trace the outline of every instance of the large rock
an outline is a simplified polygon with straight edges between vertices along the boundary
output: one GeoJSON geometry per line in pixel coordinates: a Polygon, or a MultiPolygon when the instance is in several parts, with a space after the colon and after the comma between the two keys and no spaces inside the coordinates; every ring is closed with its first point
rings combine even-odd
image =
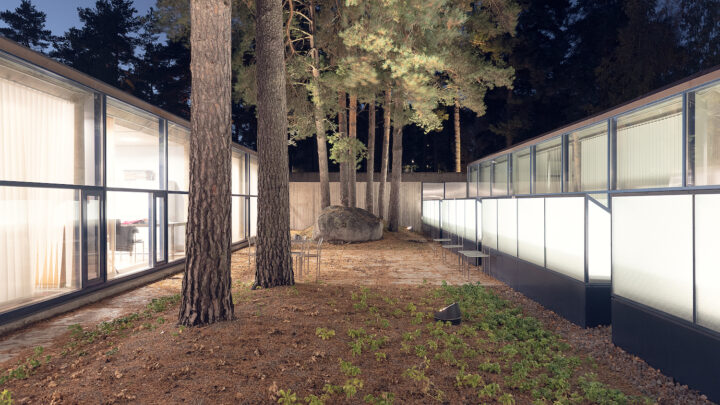
{"type": "Polygon", "coordinates": [[[318,217],[313,230],[313,238],[317,240],[321,237],[326,241],[335,242],[361,242],[377,240],[381,239],[383,235],[383,224],[382,220],[371,213],[363,209],[340,206],[331,206],[324,209],[318,217]]]}

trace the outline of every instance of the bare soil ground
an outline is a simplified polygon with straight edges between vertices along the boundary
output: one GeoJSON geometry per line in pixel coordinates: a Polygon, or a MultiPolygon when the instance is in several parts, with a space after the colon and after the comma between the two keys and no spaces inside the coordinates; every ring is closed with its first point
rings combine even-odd
{"type": "MultiPolygon", "coordinates": [[[[0,365],[0,392],[7,388],[16,403],[278,403],[530,403],[572,402],[577,403],[704,403],[705,398],[678,384],[609,343],[609,328],[581,329],[476,270],[471,276],[475,286],[440,286],[443,280],[458,285],[467,281],[450,263],[444,264],[428,244],[410,242],[411,234],[389,234],[382,241],[353,245],[325,245],[319,282],[315,281],[315,267],[293,287],[249,291],[254,272],[242,251],[233,255],[235,320],[206,327],[185,329],[176,326],[179,275],[109,301],[124,299],[124,310],[111,312],[114,320],[97,325],[97,317],[83,318],[84,309],[66,316],[81,321],[40,348],[19,349],[15,358],[0,365]],[[450,302],[459,301],[465,316],[461,326],[437,325],[432,319],[432,312],[450,302]]],[[[54,319],[33,328],[58,322],[54,319]]]]}

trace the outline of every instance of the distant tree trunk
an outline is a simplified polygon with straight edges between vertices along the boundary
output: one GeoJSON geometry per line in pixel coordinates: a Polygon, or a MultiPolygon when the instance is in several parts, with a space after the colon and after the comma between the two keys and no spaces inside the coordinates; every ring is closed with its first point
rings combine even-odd
{"type": "Polygon", "coordinates": [[[368,104],[369,123],[368,130],[367,157],[367,166],[366,171],[367,175],[366,180],[366,210],[369,212],[374,213],[374,181],[373,177],[374,173],[375,138],[376,117],[375,104],[375,99],[374,96],[368,104]]]}
{"type": "MultiPolygon", "coordinates": [[[[342,91],[338,91],[338,132],[342,138],[343,137],[347,136],[346,110],[347,106],[347,100],[346,93],[342,91]]],[[[341,204],[344,206],[349,206],[349,194],[348,181],[349,183],[348,165],[344,162],[340,162],[340,186],[341,204]]]]}
{"type": "Polygon", "coordinates": [[[312,80],[315,94],[313,94],[314,116],[316,131],[320,184],[321,204],[321,209],[328,207],[331,202],[330,193],[328,164],[327,145],[327,138],[323,121],[324,117],[320,99],[319,80],[319,57],[317,48],[315,46],[315,2],[311,0],[309,9],[310,19],[310,32],[311,34],[309,38],[313,62],[312,71],[312,80]]]}
{"type": "MultiPolygon", "coordinates": [[[[349,206],[353,207],[357,207],[356,194],[356,180],[357,172],[356,155],[350,151],[348,158],[348,175],[349,206]]],[[[357,138],[357,94],[351,93],[349,97],[349,137],[354,139],[357,138]]]]}
{"type": "Polygon", "coordinates": [[[460,107],[459,100],[456,98],[454,102],[454,119],[455,141],[455,172],[462,172],[461,159],[461,142],[460,119],[460,107]]]}
{"type": "Polygon", "coordinates": [[[392,107],[391,102],[392,95],[391,87],[385,90],[383,110],[384,111],[383,118],[384,132],[383,137],[381,161],[381,166],[379,187],[378,196],[378,217],[385,219],[385,192],[388,169],[389,157],[389,149],[391,125],[391,111],[392,107]]]}
{"type": "Polygon", "coordinates": [[[191,65],[192,79],[191,110],[189,212],[186,234],[186,259],[182,289],[183,294],[177,323],[188,326],[203,325],[233,319],[234,309],[231,292],[230,252],[231,236],[231,73],[231,12],[228,0],[192,0],[190,4],[191,20],[191,65]]]}
{"type": "Polygon", "coordinates": [[[290,250],[289,174],[287,130],[287,115],[282,10],[281,0],[256,0],[256,55],[258,72],[264,73],[257,76],[257,90],[258,132],[257,143],[259,160],[258,181],[257,245],[256,258],[256,285],[266,288],[283,285],[294,285],[294,280],[290,250]]]}
{"type": "Polygon", "coordinates": [[[400,203],[400,190],[402,174],[402,147],[403,127],[397,122],[395,122],[392,143],[392,150],[393,154],[392,165],[391,191],[390,193],[388,227],[390,231],[397,232],[399,229],[400,203]]]}

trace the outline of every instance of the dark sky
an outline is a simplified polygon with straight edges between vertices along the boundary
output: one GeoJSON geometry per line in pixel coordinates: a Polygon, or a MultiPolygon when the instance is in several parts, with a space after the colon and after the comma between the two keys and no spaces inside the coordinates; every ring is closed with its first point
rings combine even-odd
{"type": "MultiPolygon", "coordinates": [[[[78,7],[93,7],[96,0],[31,0],[38,10],[45,12],[47,16],[47,27],[51,30],[54,35],[62,35],[65,31],[71,27],[80,25],[77,10],[78,7]]],[[[141,15],[144,15],[150,7],[155,5],[156,0],[134,0],[135,7],[141,15]]],[[[0,12],[9,9],[14,10],[21,2],[21,0],[0,0],[0,12]]],[[[4,25],[1,21],[0,25],[4,25]]]]}

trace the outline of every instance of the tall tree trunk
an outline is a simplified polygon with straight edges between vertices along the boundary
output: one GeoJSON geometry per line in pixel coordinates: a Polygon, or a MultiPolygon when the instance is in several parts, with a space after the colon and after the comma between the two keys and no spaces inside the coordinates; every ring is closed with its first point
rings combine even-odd
{"type": "Polygon", "coordinates": [[[259,160],[258,177],[258,203],[256,269],[256,285],[266,288],[283,285],[294,285],[294,280],[290,250],[289,179],[287,115],[282,10],[281,0],[256,0],[256,46],[257,68],[263,75],[257,75],[257,90],[258,132],[257,143],[259,160]]]}
{"type": "MultiPolygon", "coordinates": [[[[351,207],[357,207],[356,194],[356,182],[357,170],[356,157],[355,153],[350,152],[348,158],[348,180],[349,202],[351,207]]],[[[357,138],[357,94],[351,93],[349,97],[349,137],[354,139],[357,138]]]]}
{"type": "Polygon", "coordinates": [[[381,166],[379,187],[378,196],[378,217],[385,219],[385,192],[388,169],[389,157],[389,149],[391,125],[391,111],[392,107],[391,103],[392,95],[391,87],[385,90],[383,110],[384,111],[383,118],[384,131],[383,138],[381,160],[381,166]]]}
{"type": "Polygon", "coordinates": [[[322,108],[321,101],[319,77],[320,76],[318,51],[315,45],[315,5],[314,0],[311,0],[309,9],[310,21],[310,35],[309,39],[313,61],[312,72],[312,80],[314,89],[314,93],[312,96],[314,108],[314,119],[315,123],[320,183],[321,205],[321,209],[328,207],[331,202],[330,193],[328,164],[327,145],[327,138],[324,125],[324,114],[322,108]]]}
{"type": "Polygon", "coordinates": [[[229,0],[192,0],[190,4],[191,16],[191,67],[192,77],[191,110],[189,213],[186,231],[187,251],[182,290],[183,294],[177,323],[188,326],[201,325],[233,319],[234,309],[231,292],[231,226],[231,33],[231,14],[229,0]]]}
{"type": "Polygon", "coordinates": [[[366,210],[369,212],[374,213],[374,166],[375,144],[375,132],[376,122],[375,99],[374,96],[368,104],[369,123],[368,130],[367,159],[367,166],[366,171],[367,175],[366,180],[366,210]]]}
{"type": "Polygon", "coordinates": [[[400,202],[400,191],[402,172],[402,147],[403,127],[397,122],[395,122],[392,143],[392,151],[393,155],[392,162],[391,192],[390,193],[388,227],[390,231],[396,232],[399,230],[400,202]]]}
{"type": "Polygon", "coordinates": [[[454,119],[455,141],[455,172],[462,172],[461,159],[461,142],[460,119],[460,107],[459,100],[456,98],[454,102],[454,119]]]}
{"type": "MultiPolygon", "coordinates": [[[[346,110],[347,106],[347,99],[345,91],[338,91],[338,132],[342,138],[343,137],[347,136],[346,110]]],[[[346,162],[340,162],[340,186],[341,204],[346,207],[349,206],[349,190],[348,185],[349,179],[348,170],[348,166],[346,162]]]]}

